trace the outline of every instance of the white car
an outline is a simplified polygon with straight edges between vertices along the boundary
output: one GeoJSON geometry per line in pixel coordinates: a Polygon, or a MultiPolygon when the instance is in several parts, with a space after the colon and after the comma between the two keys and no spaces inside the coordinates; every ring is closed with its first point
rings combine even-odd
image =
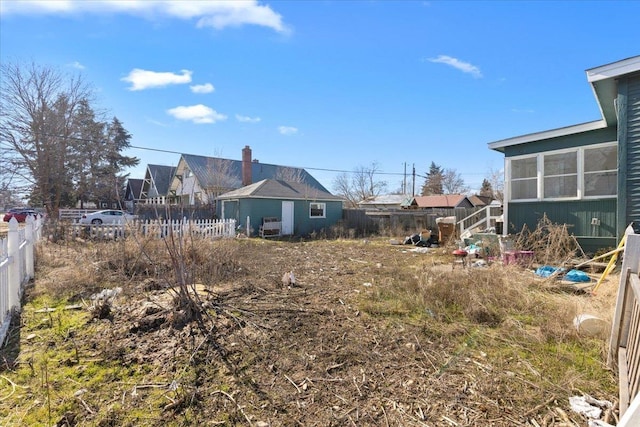
{"type": "Polygon", "coordinates": [[[127,222],[134,220],[137,217],[121,210],[102,210],[91,213],[83,214],[79,222],[81,224],[91,224],[95,225],[106,224],[124,224],[127,222]]]}

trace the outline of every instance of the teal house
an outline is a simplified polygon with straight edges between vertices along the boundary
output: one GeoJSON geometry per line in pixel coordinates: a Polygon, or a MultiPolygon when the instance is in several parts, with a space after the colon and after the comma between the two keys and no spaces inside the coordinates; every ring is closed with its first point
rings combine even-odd
{"type": "Polygon", "coordinates": [[[278,235],[291,235],[302,236],[328,229],[342,219],[343,200],[322,189],[312,187],[304,183],[270,179],[265,179],[218,196],[217,211],[218,217],[224,219],[235,219],[242,229],[246,230],[248,225],[252,236],[258,235],[265,221],[274,221],[278,223],[278,235]]]}
{"type": "Polygon", "coordinates": [[[599,120],[510,138],[489,143],[489,148],[503,153],[505,158],[504,233],[520,232],[524,225],[533,230],[544,214],[554,223],[566,224],[586,252],[592,253],[601,248],[616,247],[630,222],[640,220],[640,55],[586,70],[587,81],[594,93],[601,115],[599,120]]]}

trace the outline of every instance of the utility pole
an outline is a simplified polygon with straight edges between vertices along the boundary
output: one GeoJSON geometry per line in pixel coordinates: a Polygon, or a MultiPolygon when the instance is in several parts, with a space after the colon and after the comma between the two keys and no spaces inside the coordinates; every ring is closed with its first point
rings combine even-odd
{"type": "Polygon", "coordinates": [[[403,185],[403,195],[406,195],[407,193],[407,164],[408,163],[404,162],[404,166],[403,185]]]}
{"type": "Polygon", "coordinates": [[[416,174],[415,169],[415,162],[413,165],[413,169],[412,173],[413,177],[412,188],[412,197],[415,197],[415,178],[416,174]]]}

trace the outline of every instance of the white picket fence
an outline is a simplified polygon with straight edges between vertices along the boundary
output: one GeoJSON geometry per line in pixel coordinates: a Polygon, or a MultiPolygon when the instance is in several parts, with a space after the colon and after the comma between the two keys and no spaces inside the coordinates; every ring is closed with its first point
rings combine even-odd
{"type": "Polygon", "coordinates": [[[13,217],[9,223],[7,237],[0,239],[0,347],[4,343],[11,319],[12,313],[21,309],[21,299],[25,284],[34,276],[35,267],[34,246],[41,237],[43,218],[28,216],[24,227],[20,227],[17,221],[13,217]]]}
{"type": "Polygon", "coordinates": [[[169,236],[170,233],[182,235],[196,235],[205,238],[231,238],[236,236],[236,221],[232,219],[216,220],[212,219],[202,220],[191,220],[184,218],[181,220],[136,220],[128,222],[124,224],[81,224],[76,221],[71,226],[71,231],[74,236],[95,238],[100,239],[111,239],[125,237],[130,234],[137,232],[145,236],[161,238],[169,236]]]}

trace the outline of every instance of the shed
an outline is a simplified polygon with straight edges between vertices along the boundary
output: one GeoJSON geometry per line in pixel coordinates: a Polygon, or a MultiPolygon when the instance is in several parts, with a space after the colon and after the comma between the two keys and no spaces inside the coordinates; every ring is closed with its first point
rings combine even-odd
{"type": "Polygon", "coordinates": [[[247,217],[249,221],[250,235],[257,235],[260,226],[265,218],[271,219],[275,218],[281,220],[281,235],[305,235],[327,229],[341,220],[343,199],[328,192],[299,182],[293,182],[271,179],[265,179],[241,188],[220,195],[217,199],[217,215],[224,219],[235,219],[242,229],[247,229],[247,217]]]}

